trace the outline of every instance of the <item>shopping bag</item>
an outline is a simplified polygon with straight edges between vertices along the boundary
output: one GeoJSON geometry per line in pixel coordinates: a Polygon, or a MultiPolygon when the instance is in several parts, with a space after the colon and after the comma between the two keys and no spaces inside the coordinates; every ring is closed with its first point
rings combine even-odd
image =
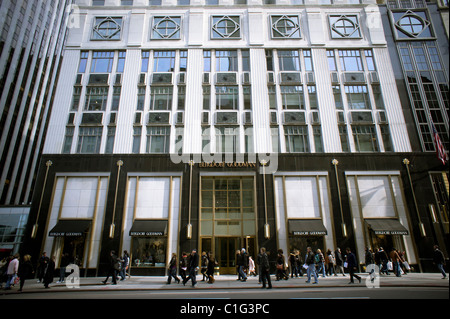
{"type": "Polygon", "coordinates": [[[403,264],[406,270],[410,271],[411,269],[407,261],[404,261],[403,264]]]}
{"type": "Polygon", "coordinates": [[[388,271],[389,270],[393,271],[393,263],[389,261],[387,264],[388,271]]]}
{"type": "Polygon", "coordinates": [[[15,285],[19,284],[20,280],[21,279],[17,276],[15,276],[14,281],[14,285],[15,285]]]}
{"type": "Polygon", "coordinates": [[[309,268],[307,264],[304,264],[303,267],[304,269],[308,269],[309,268]]]}
{"type": "Polygon", "coordinates": [[[348,268],[348,263],[346,262],[344,262],[344,268],[348,268]]]}

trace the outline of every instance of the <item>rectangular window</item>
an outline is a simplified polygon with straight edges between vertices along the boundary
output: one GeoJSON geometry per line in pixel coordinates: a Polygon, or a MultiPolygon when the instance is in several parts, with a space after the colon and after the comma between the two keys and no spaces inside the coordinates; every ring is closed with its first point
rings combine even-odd
{"type": "Polygon", "coordinates": [[[362,110],[365,109],[370,111],[371,107],[367,86],[363,85],[361,86],[345,86],[345,92],[347,97],[349,110],[350,109],[355,110],[362,110]]]}
{"type": "Polygon", "coordinates": [[[350,152],[350,148],[348,139],[348,135],[347,126],[343,125],[339,125],[338,128],[339,128],[339,132],[341,144],[342,151],[345,152],[350,152]]]}
{"type": "Polygon", "coordinates": [[[363,67],[360,52],[359,50],[339,50],[339,56],[341,64],[341,67],[343,71],[363,71],[363,67]]]}
{"type": "Polygon", "coordinates": [[[211,87],[209,86],[203,86],[203,110],[210,110],[211,104],[211,87]]]}
{"type": "Polygon", "coordinates": [[[311,50],[303,50],[304,61],[305,65],[305,71],[313,71],[313,63],[311,54],[311,50]]]}
{"type": "Polygon", "coordinates": [[[153,72],[172,72],[174,71],[175,59],[175,51],[154,51],[154,61],[153,72]]]}
{"type": "Polygon", "coordinates": [[[142,131],[142,127],[140,126],[134,126],[133,129],[133,138],[132,153],[135,154],[139,154],[140,152],[141,137],[142,131]]]}
{"type": "Polygon", "coordinates": [[[301,86],[280,86],[281,92],[282,104],[282,108],[285,109],[299,109],[303,110],[305,109],[303,93],[303,87],[301,86]]]}
{"type": "Polygon", "coordinates": [[[82,86],[74,86],[72,101],[71,106],[71,111],[78,111],[81,97],[82,86]]]}
{"type": "Polygon", "coordinates": [[[68,154],[70,153],[73,140],[74,132],[74,127],[72,126],[67,126],[66,129],[63,147],[62,153],[64,154],[68,154]]]}
{"type": "Polygon", "coordinates": [[[245,152],[248,153],[252,153],[254,152],[253,139],[253,127],[245,127],[244,133],[245,145],[245,152]]]}
{"type": "Polygon", "coordinates": [[[185,110],[185,103],[186,91],[186,87],[184,86],[178,86],[178,98],[177,109],[180,110],[185,110]]]}
{"type": "Polygon", "coordinates": [[[216,71],[219,72],[225,72],[230,71],[234,72],[238,71],[237,51],[234,50],[230,51],[221,51],[217,50],[216,52],[215,50],[216,62],[216,71]]]}
{"type": "Polygon", "coordinates": [[[270,130],[271,130],[272,151],[272,152],[277,153],[281,153],[280,144],[279,127],[277,126],[271,126],[270,130]]]}
{"type": "Polygon", "coordinates": [[[203,71],[206,72],[211,72],[211,51],[209,50],[204,50],[203,53],[203,71]]]}
{"type": "Polygon", "coordinates": [[[141,60],[141,72],[143,73],[147,73],[148,71],[149,60],[149,56],[150,52],[148,51],[142,51],[141,60]]]}
{"type": "Polygon", "coordinates": [[[306,88],[308,88],[308,92],[310,109],[318,109],[318,102],[317,97],[316,86],[310,85],[306,88]]]}
{"type": "Polygon", "coordinates": [[[377,152],[379,151],[376,133],[374,125],[366,125],[368,126],[360,125],[352,126],[353,135],[355,146],[357,152],[377,152]]]}
{"type": "Polygon", "coordinates": [[[216,86],[216,109],[221,110],[238,110],[239,108],[239,102],[238,87],[236,86],[216,86]]]}
{"type": "Polygon", "coordinates": [[[381,88],[379,85],[372,85],[373,94],[375,102],[375,105],[376,109],[383,110],[385,109],[381,88]]]}
{"type": "Polygon", "coordinates": [[[186,50],[182,50],[181,52],[180,50],[180,62],[179,71],[182,72],[186,72],[187,70],[187,66],[188,52],[186,50]]]}
{"type": "Polygon", "coordinates": [[[104,6],[105,4],[105,0],[92,0],[92,5],[95,6],[104,6]]]}
{"type": "Polygon", "coordinates": [[[147,128],[147,142],[146,153],[168,153],[170,144],[170,126],[161,126],[159,127],[153,126],[147,128]]]}
{"type": "Polygon", "coordinates": [[[114,59],[114,52],[112,51],[96,51],[98,52],[93,52],[93,54],[90,73],[111,73],[114,59]]]}
{"type": "Polygon", "coordinates": [[[216,151],[219,153],[239,153],[239,127],[215,127],[216,137],[216,151]]]}
{"type": "Polygon", "coordinates": [[[155,87],[151,87],[150,104],[150,110],[172,110],[173,88],[171,87],[161,87],[157,86],[155,87]]]}
{"type": "Polygon", "coordinates": [[[89,54],[90,53],[86,51],[82,51],[80,56],[80,60],[79,64],[78,73],[84,73],[86,70],[87,62],[89,54]]]}
{"type": "Polygon", "coordinates": [[[133,0],[121,0],[121,5],[124,6],[132,6],[133,4],[133,0]]]}
{"type": "Polygon", "coordinates": [[[309,152],[308,131],[307,126],[284,126],[284,131],[286,147],[286,153],[296,153],[300,152],[302,153],[309,152]]]}
{"type": "Polygon", "coordinates": [[[121,90],[121,86],[114,86],[113,89],[113,97],[111,106],[111,110],[114,111],[118,111],[120,102],[121,90]]]}
{"type": "Polygon", "coordinates": [[[265,50],[266,55],[266,59],[267,71],[274,71],[273,62],[273,50],[265,50]]]}
{"type": "Polygon", "coordinates": [[[108,94],[109,87],[88,87],[86,93],[85,108],[83,108],[87,111],[105,111],[106,109],[108,94]]]}
{"type": "Polygon", "coordinates": [[[364,52],[366,60],[367,67],[369,71],[376,71],[375,63],[373,55],[373,51],[371,50],[365,50],[364,52]]]}
{"type": "Polygon", "coordinates": [[[124,51],[119,51],[118,56],[117,73],[122,73],[124,72],[124,68],[126,56],[126,52],[124,51]]]}
{"type": "Polygon", "coordinates": [[[137,109],[138,111],[142,111],[144,110],[145,102],[146,90],[146,86],[138,86],[138,90],[137,105],[137,109]]]}
{"type": "Polygon", "coordinates": [[[383,141],[385,151],[388,152],[392,152],[393,150],[390,134],[389,127],[388,125],[380,125],[381,136],[383,141]]]}
{"type": "Polygon", "coordinates": [[[279,67],[280,71],[299,71],[301,70],[300,65],[299,52],[296,50],[278,50],[278,55],[279,67]]]}
{"type": "Polygon", "coordinates": [[[107,130],[107,137],[105,150],[105,154],[112,154],[113,152],[114,142],[115,138],[116,128],[115,126],[109,126],[107,130]]]}
{"type": "Polygon", "coordinates": [[[244,110],[251,110],[252,108],[252,104],[251,87],[249,86],[243,86],[244,105],[244,110]]]}
{"type": "Polygon", "coordinates": [[[241,50],[242,60],[242,71],[245,72],[249,72],[250,70],[250,59],[249,50],[241,50]]]}
{"type": "Polygon", "coordinates": [[[277,109],[277,101],[276,90],[276,86],[272,85],[268,86],[269,101],[269,105],[270,109],[277,109]]]}
{"type": "Polygon", "coordinates": [[[100,150],[100,147],[103,127],[79,127],[79,135],[77,149],[77,154],[98,154],[100,150]]]}
{"type": "Polygon", "coordinates": [[[335,56],[334,50],[327,50],[327,59],[328,61],[329,71],[337,71],[335,56]]]}
{"type": "Polygon", "coordinates": [[[342,99],[341,90],[340,86],[334,86],[332,87],[335,104],[336,109],[343,109],[343,103],[342,99]]]}
{"type": "Polygon", "coordinates": [[[313,126],[313,135],[315,147],[315,152],[318,153],[323,152],[323,145],[322,140],[321,127],[319,126],[313,126]]]}
{"type": "Polygon", "coordinates": [[[207,153],[208,155],[211,151],[211,141],[210,130],[211,130],[209,126],[205,127],[202,127],[202,153],[207,153]]]}

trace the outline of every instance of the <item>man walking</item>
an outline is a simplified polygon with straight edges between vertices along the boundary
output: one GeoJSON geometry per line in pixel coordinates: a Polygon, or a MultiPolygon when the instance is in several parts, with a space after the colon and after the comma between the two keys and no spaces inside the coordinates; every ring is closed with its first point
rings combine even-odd
{"type": "Polygon", "coordinates": [[[435,245],[434,248],[433,259],[433,263],[437,266],[439,270],[442,274],[443,275],[442,279],[446,279],[446,275],[444,267],[445,263],[445,259],[443,254],[441,250],[440,252],[438,245],[435,245]]]}
{"type": "Polygon", "coordinates": [[[115,252],[113,249],[110,253],[109,266],[108,273],[106,278],[103,282],[103,284],[106,284],[110,276],[112,276],[112,284],[115,285],[117,284],[117,279],[118,271],[117,266],[119,261],[117,255],[116,257],[115,252]]]}
{"type": "Polygon", "coordinates": [[[257,260],[259,265],[260,281],[262,281],[262,289],[266,288],[266,279],[268,284],[267,289],[271,289],[272,287],[269,270],[269,261],[268,257],[266,253],[266,250],[263,246],[260,250],[260,254],[258,256],[257,260]]]}
{"type": "Polygon", "coordinates": [[[7,268],[7,280],[5,288],[5,290],[7,290],[11,289],[11,285],[14,285],[15,278],[17,277],[19,266],[19,254],[15,254],[9,264],[7,268]]]}
{"type": "Polygon", "coordinates": [[[351,252],[350,248],[348,248],[346,249],[347,255],[347,266],[349,270],[350,277],[350,281],[349,284],[353,284],[354,282],[353,277],[355,277],[361,284],[361,277],[355,274],[356,266],[357,268],[356,256],[351,252]]]}
{"type": "Polygon", "coordinates": [[[315,280],[313,284],[318,284],[318,277],[315,268],[315,255],[311,248],[312,247],[307,247],[307,252],[305,260],[306,265],[308,266],[307,271],[307,279],[306,283],[310,283],[311,279],[311,275],[313,275],[315,280]]]}
{"type": "Polygon", "coordinates": [[[196,279],[196,272],[198,269],[199,261],[199,257],[196,249],[193,249],[189,258],[188,265],[187,269],[188,267],[189,276],[185,279],[183,281],[183,285],[185,285],[187,281],[191,280],[192,284],[192,288],[193,287],[197,284],[196,279]]]}

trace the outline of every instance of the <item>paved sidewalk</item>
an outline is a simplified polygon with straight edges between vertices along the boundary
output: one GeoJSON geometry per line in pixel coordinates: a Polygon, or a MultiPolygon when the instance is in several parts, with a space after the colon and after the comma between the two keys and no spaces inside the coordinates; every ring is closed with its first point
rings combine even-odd
{"type": "MultiPolygon", "coordinates": [[[[80,278],[79,288],[70,288],[64,283],[57,283],[56,280],[51,284],[49,289],[45,289],[41,283],[37,283],[35,279],[26,280],[22,293],[62,292],[61,293],[75,290],[80,291],[96,291],[118,290],[122,291],[133,290],[175,290],[198,289],[210,290],[215,289],[246,289],[261,288],[257,277],[250,277],[246,282],[236,281],[237,275],[222,275],[214,277],[216,280],[214,284],[199,281],[194,289],[189,281],[184,287],[182,283],[178,284],[173,281],[169,286],[167,283],[167,277],[157,276],[148,277],[134,276],[123,281],[118,281],[116,285],[111,285],[111,278],[106,285],[102,283],[105,277],[96,277],[80,278]]],[[[441,274],[435,273],[411,273],[400,277],[393,275],[378,277],[380,287],[449,287],[449,279],[441,279],[441,274]]],[[[319,284],[315,285],[306,282],[306,276],[286,280],[276,281],[275,276],[271,276],[273,289],[286,288],[338,287],[361,286],[366,286],[366,282],[370,283],[367,273],[363,273],[361,283],[356,280],[354,284],[349,284],[349,276],[338,275],[325,278],[319,277],[319,284]]],[[[17,285],[10,290],[0,289],[0,295],[20,293],[17,285]]],[[[197,280],[201,279],[202,275],[198,275],[197,280]]],[[[377,280],[371,285],[378,285],[377,280]]]]}

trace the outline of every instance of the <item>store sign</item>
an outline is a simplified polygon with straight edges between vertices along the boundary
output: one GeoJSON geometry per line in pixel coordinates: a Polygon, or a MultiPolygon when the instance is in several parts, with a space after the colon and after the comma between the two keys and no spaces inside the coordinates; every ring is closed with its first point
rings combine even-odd
{"type": "Polygon", "coordinates": [[[408,235],[408,232],[406,231],[375,231],[373,232],[377,235],[408,235]]]}
{"type": "Polygon", "coordinates": [[[132,231],[134,232],[130,232],[130,236],[138,236],[142,237],[153,236],[164,236],[164,233],[162,232],[152,231],[146,232],[132,231]]]}
{"type": "Polygon", "coordinates": [[[294,236],[323,236],[327,234],[326,232],[322,231],[294,231],[292,232],[294,236]]]}
{"type": "Polygon", "coordinates": [[[83,235],[83,233],[81,232],[51,232],[50,231],[49,236],[56,237],[79,237],[83,235]]]}
{"type": "Polygon", "coordinates": [[[254,168],[256,167],[256,163],[252,162],[209,162],[211,163],[205,162],[201,162],[203,163],[199,163],[199,167],[202,168],[225,168],[223,167],[232,168],[254,168]]]}

